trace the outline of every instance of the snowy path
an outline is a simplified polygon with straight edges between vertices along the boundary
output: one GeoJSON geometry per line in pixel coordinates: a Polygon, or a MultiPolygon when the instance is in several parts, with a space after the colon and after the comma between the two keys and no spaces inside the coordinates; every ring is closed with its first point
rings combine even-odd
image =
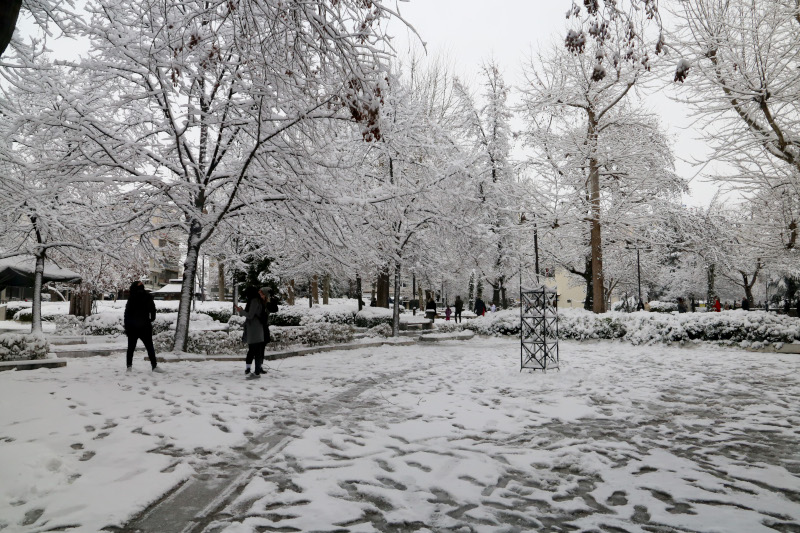
{"type": "Polygon", "coordinates": [[[562,343],[562,371],[545,374],[518,373],[519,349],[514,339],[479,339],[414,346],[372,348],[289,359],[274,364],[279,370],[256,382],[244,382],[240,366],[214,362],[170,364],[166,375],[151,375],[137,359],[137,374],[124,375],[122,358],[90,358],[71,361],[65,369],[0,373],[0,531],[135,531],[197,531],[234,533],[256,531],[720,531],[733,532],[800,531],[800,357],[708,348],[635,347],[616,343],[562,343]],[[193,486],[197,498],[178,499],[193,486]],[[184,481],[183,489],[164,495],[184,481]]]}

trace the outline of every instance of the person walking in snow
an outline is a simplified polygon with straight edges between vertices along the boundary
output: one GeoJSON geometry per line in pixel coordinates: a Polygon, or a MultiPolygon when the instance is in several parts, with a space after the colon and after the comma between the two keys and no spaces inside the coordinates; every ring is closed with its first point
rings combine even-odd
{"type": "Polygon", "coordinates": [[[464,303],[460,296],[457,296],[455,301],[454,308],[455,312],[454,321],[459,324],[462,320],[462,314],[464,303]]]}
{"type": "Polygon", "coordinates": [[[486,306],[482,299],[481,298],[477,298],[475,302],[475,307],[474,311],[476,315],[480,316],[484,316],[486,311],[486,306]]]}
{"type": "Polygon", "coordinates": [[[126,358],[127,372],[132,371],[133,353],[140,338],[145,347],[151,365],[152,371],[160,373],[165,372],[157,364],[152,336],[152,323],[156,317],[156,310],[152,296],[147,292],[141,281],[136,281],[131,284],[129,297],[124,311],[124,327],[128,342],[126,358]]]}
{"type": "Polygon", "coordinates": [[[430,319],[432,323],[435,321],[436,313],[437,313],[436,308],[436,304],[432,297],[429,297],[426,306],[426,318],[430,319]]]}
{"type": "Polygon", "coordinates": [[[747,311],[751,310],[750,309],[750,306],[749,301],[746,297],[744,298],[743,298],[741,306],[742,310],[747,311]]]}
{"type": "Polygon", "coordinates": [[[245,317],[243,336],[243,341],[248,345],[248,349],[246,357],[246,367],[245,372],[247,379],[258,379],[263,372],[262,368],[265,348],[265,329],[263,325],[264,303],[264,298],[258,290],[253,287],[248,287],[246,291],[247,304],[244,309],[239,306],[236,309],[240,316],[245,317]],[[251,366],[255,360],[255,370],[251,374],[251,366]]]}
{"type": "Polygon", "coordinates": [[[490,307],[491,312],[494,313],[497,311],[497,308],[495,303],[493,302],[490,307]]]}
{"type": "Polygon", "coordinates": [[[450,319],[452,312],[451,308],[448,304],[445,311],[446,321],[450,321],[450,319]]]}
{"type": "Polygon", "coordinates": [[[718,298],[717,298],[714,303],[713,306],[714,311],[717,312],[721,312],[722,307],[720,302],[718,298]]]}

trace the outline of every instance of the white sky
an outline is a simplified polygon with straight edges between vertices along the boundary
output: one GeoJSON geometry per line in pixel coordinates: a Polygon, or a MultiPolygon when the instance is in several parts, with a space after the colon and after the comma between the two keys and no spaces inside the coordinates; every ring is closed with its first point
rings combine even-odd
{"type": "MultiPolygon", "coordinates": [[[[426,44],[428,55],[434,57],[442,55],[450,59],[465,79],[475,81],[481,62],[493,57],[503,70],[507,84],[518,87],[524,83],[522,67],[534,51],[553,42],[562,43],[565,34],[566,12],[572,0],[411,0],[396,3],[401,14],[417,31],[426,44]]],[[[708,148],[698,131],[692,127],[693,121],[686,107],[669,99],[670,90],[661,90],[659,94],[647,96],[646,105],[661,116],[662,122],[674,141],[673,149],[676,157],[676,171],[683,178],[690,179],[691,193],[684,201],[689,205],[707,206],[717,189],[716,185],[703,181],[702,166],[689,164],[688,160],[705,158],[708,148]]],[[[419,39],[398,23],[392,23],[389,30],[396,35],[395,47],[400,56],[408,54],[412,46],[419,47],[419,39]]]]}

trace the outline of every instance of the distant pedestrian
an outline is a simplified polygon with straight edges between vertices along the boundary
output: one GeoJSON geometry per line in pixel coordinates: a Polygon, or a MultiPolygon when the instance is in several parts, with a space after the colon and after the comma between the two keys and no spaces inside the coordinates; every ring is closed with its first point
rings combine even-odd
{"type": "Polygon", "coordinates": [[[491,312],[494,313],[496,312],[497,308],[495,303],[493,302],[490,307],[491,312]]]}
{"type": "Polygon", "coordinates": [[[147,292],[141,281],[134,281],[130,287],[130,292],[124,314],[124,327],[128,342],[126,361],[128,372],[132,371],[133,354],[138,340],[141,339],[143,344],[146,348],[152,371],[160,373],[165,372],[157,364],[152,336],[153,331],[152,324],[156,317],[156,309],[152,296],[147,292]]]}
{"type": "Polygon", "coordinates": [[[484,316],[486,311],[486,306],[482,299],[481,298],[477,298],[475,302],[475,307],[474,311],[476,315],[480,316],[484,316]]]}
{"type": "Polygon", "coordinates": [[[464,303],[460,296],[456,296],[454,307],[455,312],[454,321],[459,324],[462,320],[462,314],[464,303]]]}
{"type": "Polygon", "coordinates": [[[687,311],[687,307],[684,298],[680,297],[678,299],[677,308],[679,313],[686,313],[687,311]]]}
{"type": "Polygon", "coordinates": [[[263,372],[262,367],[266,343],[265,340],[265,332],[262,315],[264,314],[264,299],[261,295],[260,291],[253,287],[248,287],[245,294],[247,303],[244,309],[239,306],[235,307],[240,316],[245,317],[243,336],[242,340],[248,345],[248,349],[246,357],[246,367],[245,372],[247,379],[258,379],[263,372]],[[255,368],[253,373],[251,373],[251,366],[255,361],[255,368]]]}
{"type": "Polygon", "coordinates": [[[694,296],[691,300],[691,311],[692,313],[696,312],[697,306],[697,304],[694,298],[694,296]]]}
{"type": "Polygon", "coordinates": [[[448,304],[446,307],[445,313],[446,321],[450,321],[450,319],[452,312],[451,308],[448,304]]]}
{"type": "Polygon", "coordinates": [[[742,310],[747,311],[751,310],[750,309],[750,307],[749,300],[745,297],[742,301],[741,306],[742,310]]]}
{"type": "Polygon", "coordinates": [[[790,301],[787,297],[784,301],[784,314],[788,316],[790,311],[790,305],[791,307],[790,301]]]}
{"type": "Polygon", "coordinates": [[[714,312],[721,312],[722,308],[722,306],[718,298],[714,301],[713,308],[714,312]]]}
{"type": "Polygon", "coordinates": [[[425,314],[426,318],[430,319],[432,323],[435,321],[437,311],[436,304],[432,297],[429,297],[426,306],[426,312],[425,314]]]}
{"type": "Polygon", "coordinates": [[[730,310],[731,308],[731,306],[729,302],[725,302],[724,309],[725,310],[730,310]]]}

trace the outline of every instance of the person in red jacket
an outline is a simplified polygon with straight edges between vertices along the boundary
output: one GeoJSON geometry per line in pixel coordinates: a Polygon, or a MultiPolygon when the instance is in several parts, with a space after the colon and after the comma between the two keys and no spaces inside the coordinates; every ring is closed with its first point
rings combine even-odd
{"type": "Polygon", "coordinates": [[[715,312],[721,312],[721,304],[718,298],[717,298],[714,303],[713,308],[715,312]]]}

